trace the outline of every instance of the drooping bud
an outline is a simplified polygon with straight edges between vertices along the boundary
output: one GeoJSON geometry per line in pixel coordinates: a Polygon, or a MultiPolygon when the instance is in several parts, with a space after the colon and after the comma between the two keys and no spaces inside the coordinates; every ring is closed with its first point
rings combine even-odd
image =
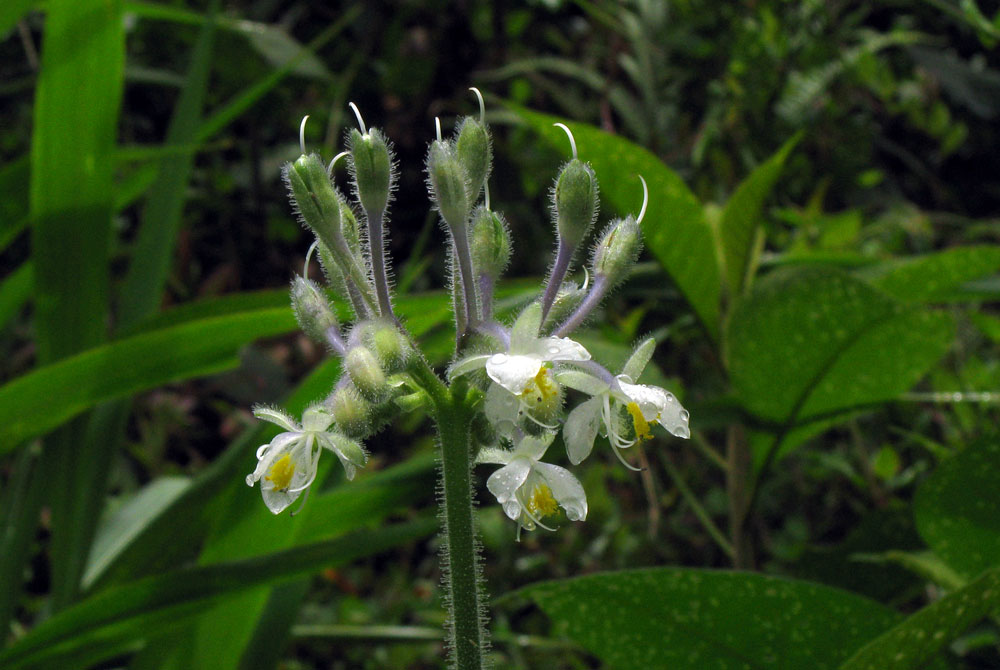
{"type": "Polygon", "coordinates": [[[453,145],[438,139],[431,144],[427,159],[427,169],[432,197],[442,217],[450,228],[457,229],[465,225],[469,214],[470,203],[467,190],[468,179],[464,169],[456,154],[453,145]]]}
{"type": "Polygon", "coordinates": [[[512,247],[510,232],[506,222],[500,214],[488,210],[484,207],[479,207],[473,214],[470,233],[470,245],[473,264],[477,273],[485,274],[494,280],[500,276],[506,267],[511,255],[512,247]]]}
{"type": "Polygon", "coordinates": [[[377,358],[387,370],[394,371],[401,369],[405,365],[410,353],[410,344],[395,326],[386,324],[376,329],[371,337],[372,348],[377,358]]]}
{"type": "Polygon", "coordinates": [[[347,353],[344,360],[344,366],[351,380],[362,395],[369,400],[376,402],[382,400],[391,389],[387,381],[385,373],[372,351],[364,346],[354,346],[347,353]]]}
{"type": "Polygon", "coordinates": [[[313,282],[297,275],[292,283],[291,297],[294,314],[301,329],[314,341],[324,344],[328,344],[328,332],[332,329],[339,331],[339,323],[335,314],[326,298],[319,287],[313,282]]]}
{"type": "Polygon", "coordinates": [[[381,214],[386,209],[391,191],[393,178],[391,150],[384,136],[376,129],[371,129],[364,133],[354,130],[350,132],[348,142],[351,155],[351,169],[354,179],[358,197],[367,212],[381,214]]]}
{"type": "Polygon", "coordinates": [[[637,260],[642,247],[642,238],[640,226],[631,215],[624,219],[615,220],[606,228],[594,250],[592,262],[592,268],[595,275],[607,277],[612,286],[624,281],[627,277],[628,273],[637,260]]]}
{"type": "Polygon", "coordinates": [[[361,397],[357,390],[348,385],[336,389],[326,402],[329,410],[339,430],[352,437],[362,439],[369,433],[372,423],[372,409],[368,401],[361,397]]]}
{"type": "Polygon", "coordinates": [[[490,173],[492,162],[492,150],[489,133],[485,126],[478,120],[473,117],[465,117],[458,129],[458,134],[456,142],[456,154],[467,175],[468,199],[472,204],[478,199],[484,184],[490,173]]]}
{"type": "Polygon", "coordinates": [[[562,169],[556,183],[553,193],[553,199],[556,216],[557,231],[560,239],[574,249],[580,244],[597,218],[599,201],[598,184],[592,167],[576,158],[572,158],[562,169]]]}
{"type": "Polygon", "coordinates": [[[327,171],[317,154],[301,155],[295,162],[286,164],[284,168],[284,175],[287,182],[293,199],[303,220],[320,238],[324,243],[331,247],[335,246],[335,242],[341,234],[341,201],[328,176],[327,171]]]}

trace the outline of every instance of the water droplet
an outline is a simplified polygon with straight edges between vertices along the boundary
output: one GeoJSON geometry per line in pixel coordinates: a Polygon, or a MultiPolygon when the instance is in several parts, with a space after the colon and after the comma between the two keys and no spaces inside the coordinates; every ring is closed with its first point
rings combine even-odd
{"type": "Polygon", "coordinates": [[[554,345],[550,345],[547,349],[547,350],[550,355],[554,355],[559,353],[560,352],[560,348],[559,347],[554,345]]]}
{"type": "Polygon", "coordinates": [[[506,363],[508,359],[507,355],[503,353],[498,353],[491,356],[489,360],[490,364],[495,365],[502,365],[506,363]]]}

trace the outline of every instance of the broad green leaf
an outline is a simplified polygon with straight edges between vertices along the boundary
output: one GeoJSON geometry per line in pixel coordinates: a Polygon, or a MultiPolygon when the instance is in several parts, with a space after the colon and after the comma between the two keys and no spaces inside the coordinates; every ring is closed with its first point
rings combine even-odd
{"type": "Polygon", "coordinates": [[[865,268],[859,275],[867,279],[878,288],[901,301],[916,302],[950,301],[965,299],[977,299],[976,295],[962,296],[961,286],[968,282],[988,276],[1000,270],[1000,245],[981,245],[980,246],[958,247],[926,255],[896,259],[865,268]]]}
{"type": "Polygon", "coordinates": [[[31,261],[23,262],[14,272],[0,281],[0,326],[6,325],[21,309],[29,299],[33,285],[33,267],[31,261]]]}
{"type": "Polygon", "coordinates": [[[841,670],[912,670],[921,668],[948,644],[972,625],[991,615],[1000,614],[1000,569],[994,569],[980,576],[977,580],[920,610],[864,646],[841,666],[841,670]]]}
{"type": "Polygon", "coordinates": [[[637,176],[642,174],[649,186],[649,204],[642,226],[646,245],[684,295],[713,339],[718,334],[721,287],[721,277],[711,231],[704,218],[701,204],[680,177],[649,151],[620,137],[611,135],[589,125],[570,122],[510,105],[523,118],[546,140],[561,150],[568,150],[568,144],[564,132],[552,126],[556,122],[564,122],[573,131],[581,160],[591,163],[599,182],[602,196],[618,214],[637,213],[642,203],[642,190],[637,176]]]}
{"type": "Polygon", "coordinates": [[[108,515],[98,528],[91,550],[87,566],[83,576],[83,589],[88,588],[96,577],[148,526],[149,522],[176,500],[190,485],[190,479],[184,477],[168,476],[155,479],[108,515]]]}
{"type": "Polygon", "coordinates": [[[11,451],[25,440],[42,435],[98,403],[172,382],[218,372],[238,365],[237,351],[240,347],[258,338],[289,332],[297,326],[289,308],[261,310],[196,321],[139,335],[91,349],[53,364],[39,368],[0,387],[0,453],[11,451]]]}
{"type": "Polygon", "coordinates": [[[306,575],[328,566],[336,565],[384,551],[397,545],[425,537],[436,528],[436,519],[426,519],[393,525],[374,531],[362,531],[346,536],[242,560],[176,570],[99,592],[46,621],[0,654],[0,665],[7,670],[24,668],[57,667],[68,661],[93,663],[115,654],[156,632],[165,631],[192,615],[200,613],[206,605],[256,587],[306,575]]]}
{"type": "Polygon", "coordinates": [[[918,490],[914,502],[914,511],[918,531],[929,547],[953,569],[967,578],[974,578],[986,569],[1000,565],[1000,464],[1000,439],[989,436],[969,446],[940,465],[918,490]]]}
{"type": "Polygon", "coordinates": [[[821,585],[755,574],[691,569],[655,568],[593,575],[532,585],[518,592],[534,600],[555,624],[555,632],[572,638],[615,670],[667,668],[674,670],[785,668],[790,670],[834,668],[856,648],[896,623],[901,618],[888,608],[866,598],[821,585]]]}
{"type": "Polygon", "coordinates": [[[771,192],[783,168],[789,154],[802,137],[800,133],[790,139],[772,156],[758,167],[740,184],[724,206],[719,225],[719,233],[726,283],[731,296],[739,296],[749,276],[754,270],[753,254],[755,241],[764,203],[771,192]]]}
{"type": "Polygon", "coordinates": [[[9,33],[19,20],[31,9],[37,4],[38,0],[6,0],[0,7],[0,41],[5,40],[9,33]]]}
{"type": "Polygon", "coordinates": [[[0,169],[0,251],[4,250],[27,227],[29,210],[28,191],[30,170],[29,163],[29,156],[25,155],[6,164],[0,169]]]}
{"type": "Polygon", "coordinates": [[[780,270],[755,285],[755,290],[735,307],[726,335],[726,350],[732,384],[743,405],[757,416],[780,426],[779,435],[798,425],[823,420],[850,409],[890,400],[909,389],[945,352],[953,339],[954,324],[951,315],[902,305],[844,273],[818,268],[802,268],[795,270],[780,270]]]}

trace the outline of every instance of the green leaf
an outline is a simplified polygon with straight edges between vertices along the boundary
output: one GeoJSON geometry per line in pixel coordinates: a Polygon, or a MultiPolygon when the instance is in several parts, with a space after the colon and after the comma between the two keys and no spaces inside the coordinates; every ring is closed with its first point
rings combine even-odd
{"type": "Polygon", "coordinates": [[[7,324],[21,309],[28,302],[33,286],[33,267],[31,261],[23,263],[0,283],[0,326],[7,324]]]}
{"type": "Polygon", "coordinates": [[[6,249],[13,240],[27,227],[29,209],[28,192],[30,171],[29,156],[25,155],[6,164],[0,170],[0,251],[6,249]]]}
{"type": "Polygon", "coordinates": [[[88,588],[96,577],[148,526],[149,522],[176,500],[190,485],[190,479],[183,477],[160,477],[149,484],[116,509],[103,520],[94,539],[89,558],[83,577],[83,589],[88,588]]]}
{"type": "Polygon", "coordinates": [[[1000,246],[992,245],[953,248],[926,255],[897,259],[865,268],[859,275],[867,279],[878,288],[901,301],[910,302],[932,302],[977,299],[976,294],[962,295],[961,288],[963,284],[996,273],[1000,268],[1000,246]]]}
{"type": "Polygon", "coordinates": [[[792,137],[772,156],[756,168],[737,188],[727,202],[722,212],[719,231],[725,277],[730,296],[740,295],[755,265],[752,258],[758,228],[764,203],[781,173],[788,155],[802,137],[800,133],[792,137]]]}
{"type": "Polygon", "coordinates": [[[967,578],[974,578],[987,569],[1000,564],[1000,441],[996,437],[987,437],[969,446],[940,465],[918,490],[914,502],[914,511],[918,531],[928,546],[953,569],[967,578]]]}
{"type": "Polygon", "coordinates": [[[6,0],[0,7],[0,41],[4,40],[15,25],[26,13],[35,6],[38,0],[6,0]]]}
{"type": "Polygon", "coordinates": [[[11,451],[25,440],[45,434],[69,419],[103,401],[148,389],[167,383],[218,372],[238,365],[237,350],[257,338],[289,332],[297,327],[288,307],[255,311],[191,322],[136,336],[91,349],[74,356],[35,370],[0,387],[0,454],[11,451]]]}
{"type": "Polygon", "coordinates": [[[643,670],[668,667],[675,670],[786,668],[790,670],[833,668],[859,646],[898,621],[900,617],[892,611],[866,598],[825,586],[755,574],[692,569],[658,568],[601,574],[533,585],[519,591],[536,602],[555,624],[556,631],[573,639],[616,670],[643,670]]]}
{"type": "Polygon", "coordinates": [[[779,270],[755,285],[755,290],[735,307],[726,335],[726,351],[732,385],[744,407],[761,418],[777,425],[780,437],[797,425],[823,420],[847,410],[891,400],[910,388],[945,352],[954,338],[954,320],[949,314],[903,306],[856,279],[840,272],[818,268],[779,270]]]}
{"type": "Polygon", "coordinates": [[[642,175],[648,183],[650,196],[648,207],[642,226],[646,244],[690,304],[712,338],[718,335],[721,288],[721,276],[716,256],[712,233],[705,220],[701,204],[680,177],[649,151],[622,138],[581,123],[566,122],[562,119],[530,111],[507,103],[546,140],[563,151],[568,149],[565,133],[551,124],[564,121],[574,134],[581,159],[590,163],[596,173],[602,197],[619,213],[638,213],[641,203],[642,190],[636,175],[642,175]]]}
{"type": "Polygon", "coordinates": [[[374,531],[363,531],[342,537],[261,556],[202,567],[184,568],[102,591],[52,617],[0,654],[0,664],[7,670],[36,667],[59,667],[68,661],[93,663],[115,654],[154,633],[165,631],[194,614],[199,614],[206,605],[262,585],[271,584],[384,551],[389,548],[427,536],[436,528],[436,519],[429,518],[390,526],[374,531]]]}
{"type": "Polygon", "coordinates": [[[972,625],[992,614],[1000,614],[1000,569],[993,569],[965,587],[929,605],[906,619],[863,647],[841,666],[841,670],[907,670],[921,668],[948,644],[972,625]]]}

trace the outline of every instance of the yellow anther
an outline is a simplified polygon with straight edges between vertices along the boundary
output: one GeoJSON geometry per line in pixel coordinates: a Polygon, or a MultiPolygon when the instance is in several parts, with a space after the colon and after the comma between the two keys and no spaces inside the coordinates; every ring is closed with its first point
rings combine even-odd
{"type": "Polygon", "coordinates": [[[636,402],[630,402],[625,406],[632,418],[634,428],[637,440],[641,441],[651,439],[650,425],[643,416],[641,410],[636,402]]]}
{"type": "Polygon", "coordinates": [[[527,506],[530,512],[535,516],[539,518],[554,515],[558,509],[558,505],[554,497],[550,488],[544,484],[538,484],[533,490],[527,506]]]}
{"type": "Polygon", "coordinates": [[[547,368],[543,367],[539,371],[525,386],[521,394],[525,400],[533,404],[540,404],[551,400],[558,397],[559,391],[558,387],[554,381],[551,374],[547,368]]]}
{"type": "Polygon", "coordinates": [[[290,484],[295,471],[295,464],[287,453],[273,463],[264,479],[271,482],[275,490],[284,490],[288,488],[290,484]]]}

